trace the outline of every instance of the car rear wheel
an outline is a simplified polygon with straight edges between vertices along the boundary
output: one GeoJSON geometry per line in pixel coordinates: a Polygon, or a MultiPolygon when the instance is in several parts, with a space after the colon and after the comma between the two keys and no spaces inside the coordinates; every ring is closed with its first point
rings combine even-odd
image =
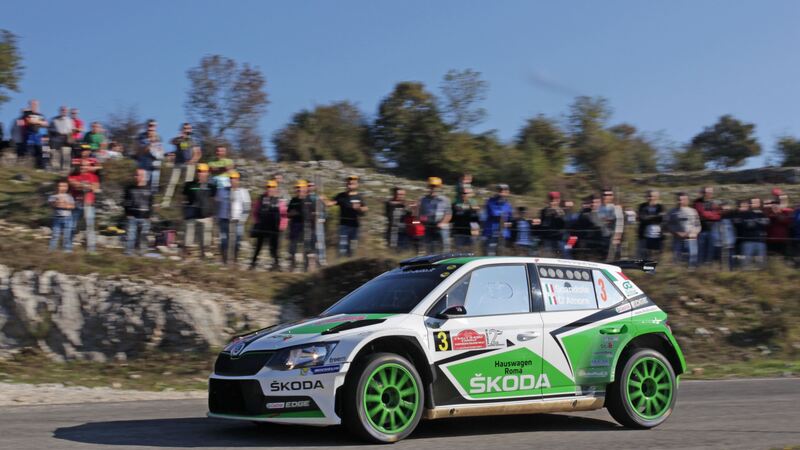
{"type": "Polygon", "coordinates": [[[348,429],[359,437],[373,442],[384,443],[396,442],[408,436],[415,429],[421,418],[424,401],[422,381],[417,371],[409,361],[399,355],[387,353],[378,353],[367,357],[363,362],[357,365],[346,387],[344,409],[344,422],[348,429]]]}
{"type": "Polygon", "coordinates": [[[673,411],[677,396],[677,378],[669,361],[658,351],[651,349],[639,349],[632,353],[618,372],[615,381],[609,388],[606,406],[613,418],[623,426],[635,428],[652,428],[666,421],[673,411]]]}

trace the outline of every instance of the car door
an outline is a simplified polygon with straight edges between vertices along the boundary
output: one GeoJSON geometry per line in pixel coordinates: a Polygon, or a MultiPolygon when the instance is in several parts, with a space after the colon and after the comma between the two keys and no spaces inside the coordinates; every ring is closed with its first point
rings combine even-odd
{"type": "Polygon", "coordinates": [[[544,331],[543,341],[545,361],[543,367],[543,373],[548,375],[550,386],[543,389],[543,396],[549,397],[591,394],[604,391],[613,374],[612,364],[629,330],[628,323],[630,316],[624,296],[600,270],[584,267],[537,264],[535,268],[534,289],[540,289],[539,303],[534,305],[541,311],[544,331]]]}
{"type": "Polygon", "coordinates": [[[501,264],[478,267],[457,281],[429,312],[426,322],[430,335],[430,353],[433,357],[437,376],[433,386],[435,403],[441,405],[493,400],[500,401],[524,398],[538,398],[541,394],[541,341],[542,325],[540,315],[531,311],[531,307],[527,267],[523,264],[501,264]],[[435,316],[453,305],[463,306],[467,314],[443,320],[435,316]]]}

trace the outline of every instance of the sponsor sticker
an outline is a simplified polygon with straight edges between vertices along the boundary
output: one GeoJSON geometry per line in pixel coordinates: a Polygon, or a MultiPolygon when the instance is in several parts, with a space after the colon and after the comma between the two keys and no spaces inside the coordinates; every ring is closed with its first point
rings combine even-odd
{"type": "Polygon", "coordinates": [[[345,362],[347,359],[348,358],[343,356],[341,357],[329,358],[328,362],[329,361],[331,363],[338,363],[345,362]]]}
{"type": "Polygon", "coordinates": [[[341,366],[337,364],[332,365],[328,365],[316,367],[312,367],[311,370],[312,374],[322,374],[335,373],[340,372],[341,366]]]}
{"type": "Polygon", "coordinates": [[[280,409],[309,408],[311,403],[310,400],[300,400],[298,401],[274,402],[267,403],[266,408],[271,410],[280,409]]]}
{"type": "Polygon", "coordinates": [[[455,350],[465,350],[482,349],[487,347],[487,340],[486,335],[470,329],[460,331],[457,335],[451,337],[452,349],[455,350]]]}
{"type": "Polygon", "coordinates": [[[337,317],[333,317],[325,319],[320,321],[314,322],[310,325],[321,325],[333,323],[346,322],[366,320],[366,316],[360,315],[349,315],[347,316],[337,317]]]}
{"type": "Polygon", "coordinates": [[[499,337],[503,334],[503,330],[493,329],[486,329],[485,331],[488,341],[487,347],[505,347],[506,345],[505,340],[499,337]]]}

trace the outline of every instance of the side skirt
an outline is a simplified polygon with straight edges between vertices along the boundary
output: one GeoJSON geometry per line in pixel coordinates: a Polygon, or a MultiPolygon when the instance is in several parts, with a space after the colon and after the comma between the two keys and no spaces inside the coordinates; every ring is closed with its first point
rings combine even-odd
{"type": "Polygon", "coordinates": [[[488,403],[480,404],[449,405],[425,410],[423,417],[427,419],[437,419],[455,417],[506,415],[540,413],[587,411],[603,408],[605,400],[605,396],[582,396],[563,399],[550,399],[519,402],[488,403]]]}

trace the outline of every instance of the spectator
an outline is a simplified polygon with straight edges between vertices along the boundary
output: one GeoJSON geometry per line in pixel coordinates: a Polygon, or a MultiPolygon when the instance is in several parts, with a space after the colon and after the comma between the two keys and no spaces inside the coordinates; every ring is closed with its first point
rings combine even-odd
{"type": "Polygon", "coordinates": [[[303,270],[307,272],[310,265],[310,259],[314,258],[315,254],[315,232],[314,228],[315,218],[314,203],[308,196],[308,183],[304,180],[298,180],[295,186],[295,195],[289,202],[287,211],[289,220],[289,240],[290,270],[293,271],[296,265],[298,247],[301,247],[301,256],[303,260],[303,270]]]}
{"type": "Polygon", "coordinates": [[[102,183],[101,174],[102,166],[96,157],[92,156],[92,152],[88,144],[82,144],[78,146],[77,157],[72,162],[72,169],[79,168],[84,165],[88,165],[88,170],[97,175],[102,183]]]}
{"type": "MultiPolygon", "coordinates": [[[[230,187],[217,187],[215,196],[217,209],[216,215],[220,238],[220,251],[223,264],[227,264],[229,255],[233,256],[234,262],[238,254],[238,249],[241,236],[238,229],[238,224],[242,219],[243,214],[245,219],[249,213],[250,205],[249,193],[244,189],[239,186],[240,176],[237,171],[235,174],[235,187],[232,183],[230,187]],[[233,239],[230,239],[233,233],[233,239]],[[247,196],[246,200],[243,196],[247,196]]],[[[234,181],[232,177],[230,181],[234,181]]]]}
{"type": "Polygon", "coordinates": [[[125,255],[133,256],[137,250],[141,251],[148,249],[147,238],[149,234],[150,226],[150,219],[153,207],[153,195],[151,190],[148,185],[146,172],[142,169],[136,169],[134,183],[126,187],[124,194],[123,205],[127,219],[126,242],[125,255]]]}
{"type": "Polygon", "coordinates": [[[800,264],[800,204],[798,204],[793,213],[792,240],[792,249],[793,247],[792,256],[794,259],[796,266],[800,264]]]}
{"type": "Polygon", "coordinates": [[[733,222],[733,218],[736,213],[730,203],[721,201],[720,206],[721,210],[720,231],[721,250],[720,259],[722,265],[727,261],[729,270],[733,270],[736,266],[735,248],[736,246],[736,230],[733,222]]]}
{"type": "Polygon", "coordinates": [[[561,206],[561,196],[560,192],[554,191],[548,193],[548,206],[544,208],[540,211],[540,224],[538,232],[543,244],[543,250],[552,256],[557,257],[561,256],[564,245],[564,237],[566,229],[566,214],[564,210],[561,206]]]}
{"type": "Polygon", "coordinates": [[[164,155],[163,147],[160,139],[154,129],[148,129],[144,144],[140,148],[140,152],[137,158],[137,167],[144,170],[148,178],[148,183],[154,194],[158,192],[159,188],[161,165],[164,155]]]}
{"type": "Polygon", "coordinates": [[[339,245],[339,255],[349,257],[356,253],[358,244],[358,238],[360,223],[360,217],[367,213],[368,209],[363,198],[358,192],[359,177],[352,175],[346,179],[346,190],[336,195],[333,200],[326,203],[326,206],[339,206],[340,210],[339,245]]]}
{"type": "Polygon", "coordinates": [[[51,251],[57,250],[59,246],[59,239],[60,237],[64,250],[69,254],[72,250],[72,211],[75,206],[75,202],[72,196],[68,193],[69,185],[68,180],[58,180],[56,193],[49,196],[48,202],[53,210],[53,221],[52,232],[49,247],[51,251]]]}
{"type": "Polygon", "coordinates": [[[51,157],[51,163],[54,169],[58,169],[64,172],[69,172],[72,158],[72,135],[75,126],[73,120],[69,117],[68,108],[62,105],[59,110],[59,115],[52,119],[49,131],[49,145],[54,157],[51,157]]]}
{"type": "Polygon", "coordinates": [[[698,238],[698,258],[700,264],[709,263],[719,258],[718,251],[720,246],[719,231],[719,222],[721,219],[721,211],[719,205],[713,198],[714,192],[713,187],[707,186],[700,190],[701,196],[694,203],[694,207],[697,211],[702,225],[702,230],[698,238]]]}
{"type": "Polygon", "coordinates": [[[622,207],[614,203],[614,192],[610,189],[604,189],[602,196],[602,204],[597,212],[602,225],[601,229],[603,240],[603,247],[606,253],[605,257],[606,261],[612,261],[620,258],[620,254],[622,237],[624,230],[624,215],[622,207]]]}
{"type": "Polygon", "coordinates": [[[472,174],[467,172],[463,174],[458,180],[456,186],[455,199],[461,199],[464,192],[472,192],[472,184],[473,178],[472,174]]]}
{"type": "Polygon", "coordinates": [[[229,185],[228,172],[234,169],[234,164],[233,160],[227,157],[227,148],[223,146],[217,146],[215,150],[215,158],[208,162],[208,163],[213,181],[219,186],[225,186],[229,185]]]}
{"type": "Polygon", "coordinates": [[[187,254],[194,250],[197,233],[199,233],[199,257],[204,258],[211,246],[214,212],[214,199],[217,193],[217,186],[209,180],[209,167],[202,163],[198,165],[195,180],[185,184],[183,189],[185,226],[184,247],[187,254]]]}
{"type": "Polygon", "coordinates": [[[453,203],[452,210],[453,235],[455,247],[459,250],[466,251],[472,250],[474,245],[474,236],[479,235],[480,228],[479,207],[473,197],[471,188],[466,188],[461,191],[461,196],[453,203]]]}
{"type": "Polygon", "coordinates": [[[280,233],[284,230],[287,216],[287,209],[285,203],[278,195],[278,183],[274,179],[266,182],[265,191],[258,199],[253,210],[254,223],[251,229],[251,237],[257,238],[250,266],[251,270],[255,269],[260,252],[266,240],[269,245],[273,271],[280,271],[279,256],[279,241],[280,233]]]}
{"type": "Polygon", "coordinates": [[[486,255],[493,256],[497,255],[497,249],[501,244],[501,240],[508,240],[510,237],[509,225],[512,218],[513,210],[508,198],[510,191],[507,184],[499,184],[497,187],[497,193],[486,202],[485,209],[484,242],[486,255]]]}
{"type": "Polygon", "coordinates": [[[95,173],[91,170],[91,166],[89,160],[83,160],[81,164],[68,179],[70,186],[70,192],[75,202],[72,221],[73,231],[78,231],[81,218],[84,218],[86,233],[86,248],[90,253],[94,253],[96,249],[95,212],[95,197],[100,188],[99,179],[95,173]]]}
{"type": "MultiPolygon", "coordinates": [[[[73,123],[72,139],[70,140],[73,142],[79,142],[85,130],[84,122],[79,116],[79,110],[76,108],[72,108],[70,111],[70,117],[73,123]]],[[[73,155],[73,158],[77,157],[77,155],[73,155]]]]}
{"type": "Polygon", "coordinates": [[[110,160],[120,159],[123,155],[123,150],[122,145],[117,142],[112,141],[106,148],[101,148],[96,154],[97,159],[101,164],[106,162],[110,160]]]}
{"type": "Polygon", "coordinates": [[[602,229],[603,223],[599,216],[599,212],[601,205],[601,199],[595,195],[591,195],[583,198],[582,208],[574,222],[573,228],[575,240],[574,245],[574,249],[578,257],[595,260],[602,260],[607,257],[607,249],[603,247],[604,242],[602,229]]]}
{"type": "Polygon", "coordinates": [[[18,161],[25,158],[27,150],[27,146],[25,142],[25,129],[23,117],[25,109],[22,109],[19,117],[13,121],[10,130],[10,142],[15,149],[18,161]]]}
{"type": "Polygon", "coordinates": [[[161,139],[157,132],[158,122],[154,119],[148,119],[145,126],[145,130],[139,134],[137,139],[139,147],[137,150],[137,155],[141,152],[143,147],[147,147],[152,139],[157,139],[160,143],[161,139]]]}
{"type": "Polygon", "coordinates": [[[761,207],[761,202],[760,198],[754,197],[749,201],[749,210],[742,213],[737,224],[737,234],[742,243],[741,247],[744,266],[750,266],[755,264],[760,267],[764,266],[766,255],[766,235],[769,224],[769,219],[763,211],[761,207]]]}
{"type": "Polygon", "coordinates": [[[647,190],[647,201],[639,205],[637,214],[639,222],[638,229],[638,252],[639,258],[646,259],[658,259],[662,251],[663,237],[662,225],[666,212],[664,206],[659,202],[660,194],[658,190],[647,190]]]}
{"type": "Polygon", "coordinates": [[[326,216],[325,203],[321,195],[317,193],[317,185],[313,182],[309,182],[308,185],[309,197],[313,203],[315,208],[315,233],[316,255],[317,264],[323,267],[327,265],[326,256],[326,243],[325,234],[326,216]]]}
{"type": "Polygon", "coordinates": [[[200,147],[193,139],[193,134],[192,125],[188,123],[182,124],[180,135],[174,138],[171,143],[175,146],[174,153],[173,167],[165,194],[162,203],[162,207],[167,207],[171,205],[172,198],[179,182],[184,183],[191,181],[194,177],[196,165],[200,160],[202,155],[200,147]]]}
{"type": "Polygon", "coordinates": [[[33,155],[35,159],[35,167],[38,169],[45,169],[45,156],[43,152],[43,144],[41,131],[46,128],[48,124],[45,118],[39,111],[39,104],[38,100],[31,100],[29,103],[29,109],[25,110],[22,118],[24,129],[24,139],[26,146],[25,155],[33,155]]]}
{"type": "Polygon", "coordinates": [[[88,144],[93,153],[96,153],[102,149],[106,149],[106,138],[103,132],[102,125],[98,122],[92,122],[90,127],[90,131],[84,135],[83,143],[88,144]]]}
{"type": "Polygon", "coordinates": [[[774,254],[778,254],[787,257],[789,256],[791,228],[793,219],[793,211],[789,205],[788,197],[779,187],[772,190],[773,199],[772,203],[765,208],[765,212],[770,222],[767,228],[767,246],[769,251],[774,254]]]}
{"type": "Polygon", "coordinates": [[[530,219],[527,214],[527,209],[524,205],[517,208],[517,216],[513,221],[511,232],[513,242],[513,246],[516,254],[526,256],[533,256],[536,250],[537,244],[537,239],[533,236],[533,231],[536,226],[540,226],[541,222],[539,219],[535,221],[530,219]]]}
{"type": "Polygon", "coordinates": [[[449,223],[452,218],[452,207],[450,201],[441,192],[442,180],[437,177],[429,177],[428,181],[429,193],[420,199],[419,204],[419,211],[418,215],[421,222],[425,227],[425,235],[424,240],[426,245],[426,249],[429,254],[433,254],[441,252],[449,252],[450,248],[449,237],[449,223]]]}
{"type": "Polygon", "coordinates": [[[686,252],[688,256],[687,260],[690,267],[696,267],[698,263],[698,253],[697,238],[702,229],[698,213],[696,209],[689,206],[689,199],[688,194],[682,192],[677,195],[678,205],[670,211],[668,222],[670,231],[673,236],[673,260],[676,264],[684,260],[683,253],[686,252]]]}
{"type": "Polygon", "coordinates": [[[404,221],[408,211],[409,205],[405,198],[407,192],[403,188],[396,186],[392,188],[392,198],[386,201],[385,206],[385,216],[387,220],[386,240],[388,248],[397,249],[395,248],[404,249],[407,245],[407,235],[405,232],[405,225],[404,221]]]}

